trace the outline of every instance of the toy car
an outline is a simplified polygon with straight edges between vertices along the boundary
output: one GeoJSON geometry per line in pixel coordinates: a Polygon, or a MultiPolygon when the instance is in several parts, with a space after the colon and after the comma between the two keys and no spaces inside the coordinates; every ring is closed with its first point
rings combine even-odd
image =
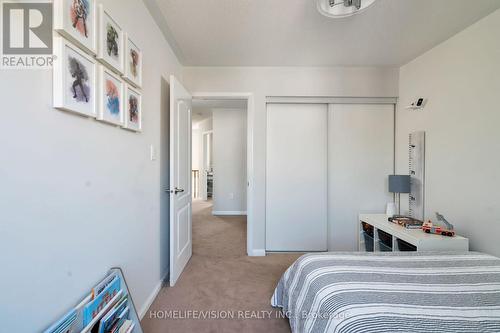
{"type": "Polygon", "coordinates": [[[444,223],[445,227],[439,226],[434,226],[434,224],[430,220],[426,222],[422,225],[422,230],[427,233],[438,234],[444,236],[452,237],[455,236],[454,226],[447,221],[441,214],[437,213],[436,214],[437,218],[440,222],[444,223]]]}

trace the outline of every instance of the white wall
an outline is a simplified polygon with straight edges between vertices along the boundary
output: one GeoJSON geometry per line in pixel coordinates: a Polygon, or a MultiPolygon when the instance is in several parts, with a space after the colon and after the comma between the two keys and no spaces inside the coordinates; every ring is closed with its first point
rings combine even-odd
{"type": "Polygon", "coordinates": [[[414,130],[426,130],[426,218],[434,218],[434,212],[438,211],[446,216],[455,226],[459,234],[469,237],[471,248],[500,256],[498,237],[500,233],[500,210],[498,190],[500,186],[500,120],[499,103],[500,81],[500,9],[401,68],[400,73],[400,104],[397,116],[397,172],[408,174],[408,134],[414,130]],[[422,111],[408,111],[403,108],[419,95],[428,98],[427,106],[422,111]]]}
{"type": "Polygon", "coordinates": [[[182,76],[181,66],[142,2],[135,0],[104,0],[104,5],[144,51],[143,124],[144,132],[137,134],[57,110],[52,108],[52,70],[0,71],[0,93],[2,121],[0,125],[1,152],[0,157],[0,210],[2,214],[0,222],[0,318],[3,332],[39,332],[68,310],[113,266],[123,267],[138,309],[142,310],[168,268],[168,233],[168,226],[160,224],[160,162],[149,160],[150,144],[160,147],[160,117],[162,76],[167,78],[171,74],[182,76]]]}
{"type": "Polygon", "coordinates": [[[213,153],[214,183],[213,210],[214,214],[235,213],[239,212],[242,214],[246,214],[246,191],[247,185],[246,169],[247,119],[247,114],[245,109],[213,109],[213,153]]]}
{"type": "Polygon", "coordinates": [[[204,150],[203,145],[203,133],[213,130],[213,118],[211,117],[201,121],[197,123],[198,130],[200,134],[198,143],[199,147],[198,156],[200,171],[199,183],[200,195],[201,198],[206,199],[207,181],[204,163],[204,158],[203,154],[204,150]]]}
{"type": "Polygon", "coordinates": [[[200,159],[202,153],[201,150],[202,146],[201,145],[201,132],[199,128],[194,128],[193,126],[192,133],[192,169],[195,170],[200,170],[202,166],[202,163],[200,159]]]}
{"type": "Polygon", "coordinates": [[[254,207],[252,239],[252,243],[248,245],[250,254],[263,253],[265,248],[265,187],[266,107],[265,102],[266,96],[345,96],[368,97],[394,97],[398,95],[398,69],[390,68],[359,68],[285,67],[184,67],[184,83],[191,92],[246,92],[254,94],[255,113],[252,120],[254,129],[251,144],[254,150],[254,179],[249,179],[254,207]]]}
{"type": "Polygon", "coordinates": [[[198,178],[194,179],[191,174],[192,180],[192,185],[193,189],[192,190],[193,198],[197,198],[201,197],[200,185],[201,183],[200,174],[202,165],[202,161],[200,161],[202,145],[201,138],[201,133],[198,127],[193,125],[192,130],[192,141],[191,139],[192,147],[192,155],[191,170],[198,170],[198,178]],[[196,193],[195,188],[199,189],[196,193]]]}
{"type": "MultiPolygon", "coordinates": [[[[201,171],[203,167],[203,136],[202,138],[204,132],[211,131],[213,126],[212,115],[210,117],[199,121],[193,122],[192,133],[192,169],[197,169],[201,171]]],[[[197,110],[194,107],[192,111],[194,114],[197,110]]]]}
{"type": "Polygon", "coordinates": [[[203,132],[212,131],[213,129],[213,119],[214,118],[210,117],[198,123],[198,129],[199,129],[201,134],[203,134],[203,132]]]}

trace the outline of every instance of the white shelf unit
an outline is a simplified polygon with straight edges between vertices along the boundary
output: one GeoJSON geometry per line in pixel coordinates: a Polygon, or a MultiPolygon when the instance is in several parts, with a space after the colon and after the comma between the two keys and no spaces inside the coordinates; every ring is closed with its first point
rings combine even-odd
{"type": "Polygon", "coordinates": [[[469,243],[468,239],[460,236],[450,237],[432,234],[428,234],[419,229],[407,229],[404,227],[388,221],[388,216],[384,214],[359,214],[358,251],[367,252],[362,224],[362,221],[373,227],[373,252],[379,252],[384,250],[396,252],[400,251],[397,240],[399,239],[416,247],[416,251],[463,251],[465,252],[469,250],[469,243]],[[381,230],[388,234],[392,237],[392,249],[386,249],[380,241],[377,230],[381,230]]]}

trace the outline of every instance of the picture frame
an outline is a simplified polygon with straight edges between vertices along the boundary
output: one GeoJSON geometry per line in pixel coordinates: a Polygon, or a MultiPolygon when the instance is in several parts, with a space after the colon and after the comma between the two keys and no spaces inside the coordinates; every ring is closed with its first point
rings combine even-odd
{"type": "Polygon", "coordinates": [[[110,69],[103,65],[98,65],[99,78],[98,107],[98,113],[97,120],[118,126],[124,126],[124,108],[123,104],[124,100],[124,83],[121,77],[110,69]]]}
{"type": "Polygon", "coordinates": [[[127,84],[125,85],[124,100],[123,105],[125,109],[124,115],[125,117],[124,128],[133,131],[138,132],[142,131],[142,93],[131,85],[127,84]]]}
{"type": "Polygon", "coordinates": [[[124,79],[135,87],[140,89],[142,85],[142,76],[143,58],[143,54],[141,50],[137,45],[130,37],[126,32],[124,35],[125,48],[124,49],[124,79]]]}
{"type": "Polygon", "coordinates": [[[98,7],[98,21],[99,31],[98,36],[97,59],[101,62],[109,67],[116,72],[121,75],[123,74],[124,60],[124,33],[121,27],[104,8],[101,3],[98,7]]]}
{"type": "Polygon", "coordinates": [[[95,0],[53,0],[53,27],[61,36],[65,37],[91,55],[96,55],[97,49],[97,20],[96,16],[97,12],[95,0]]]}
{"type": "Polygon", "coordinates": [[[62,37],[55,37],[53,42],[55,58],[53,65],[53,108],[71,112],[85,116],[95,118],[97,115],[96,109],[97,97],[97,64],[94,58],[69,41],[62,37]]]}

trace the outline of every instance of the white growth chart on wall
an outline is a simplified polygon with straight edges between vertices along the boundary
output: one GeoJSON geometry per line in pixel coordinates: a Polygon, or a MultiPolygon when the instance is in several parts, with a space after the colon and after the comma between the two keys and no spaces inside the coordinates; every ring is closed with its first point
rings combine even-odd
{"type": "Polygon", "coordinates": [[[409,138],[409,171],[411,178],[411,191],[409,197],[409,214],[410,216],[419,220],[424,220],[425,179],[425,132],[423,131],[410,133],[409,138]]]}

